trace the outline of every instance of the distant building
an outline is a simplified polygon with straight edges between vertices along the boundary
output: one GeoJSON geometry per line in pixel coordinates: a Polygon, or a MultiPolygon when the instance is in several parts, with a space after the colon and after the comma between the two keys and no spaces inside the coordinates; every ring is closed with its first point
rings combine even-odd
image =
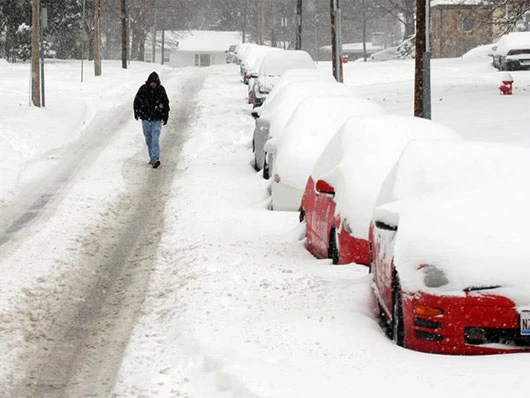
{"type": "MultiPolygon", "coordinates": [[[[158,32],[156,40],[156,49],[154,62],[161,63],[162,51],[163,44],[164,64],[175,67],[196,66],[202,67],[207,66],[226,63],[227,52],[231,45],[241,44],[242,40],[241,32],[211,31],[189,30],[191,31],[172,31],[158,32]]],[[[145,62],[153,62],[153,49],[151,35],[146,38],[145,55],[145,62]]]]}
{"type": "Polygon", "coordinates": [[[432,0],[430,9],[431,19],[431,49],[433,58],[457,57],[461,56],[471,49],[481,45],[490,43],[494,40],[493,8],[478,0],[432,0]]]}

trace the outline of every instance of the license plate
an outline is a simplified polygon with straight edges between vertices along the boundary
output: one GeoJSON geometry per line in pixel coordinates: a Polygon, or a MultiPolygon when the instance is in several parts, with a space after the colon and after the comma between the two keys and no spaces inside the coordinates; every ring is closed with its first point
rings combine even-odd
{"type": "Polygon", "coordinates": [[[520,314],[520,334],[524,336],[526,336],[530,335],[530,311],[522,311],[520,314]]]}

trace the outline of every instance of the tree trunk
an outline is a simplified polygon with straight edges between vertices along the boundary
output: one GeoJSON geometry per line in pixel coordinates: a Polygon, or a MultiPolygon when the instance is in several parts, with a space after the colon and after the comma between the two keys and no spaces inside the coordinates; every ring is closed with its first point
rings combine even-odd
{"type": "Polygon", "coordinates": [[[127,15],[126,0],[121,0],[120,4],[121,12],[121,48],[122,68],[127,70],[128,52],[128,34],[127,19],[127,15]]]}

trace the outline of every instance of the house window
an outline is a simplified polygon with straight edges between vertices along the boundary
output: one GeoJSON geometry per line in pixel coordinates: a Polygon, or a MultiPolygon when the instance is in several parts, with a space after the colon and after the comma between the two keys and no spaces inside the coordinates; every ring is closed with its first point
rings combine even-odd
{"type": "Polygon", "coordinates": [[[211,65],[210,54],[195,54],[195,63],[194,61],[195,66],[209,66],[211,65]]]}
{"type": "Polygon", "coordinates": [[[464,32],[469,32],[473,30],[474,26],[475,23],[473,19],[469,18],[464,18],[462,22],[462,28],[464,32]]]}

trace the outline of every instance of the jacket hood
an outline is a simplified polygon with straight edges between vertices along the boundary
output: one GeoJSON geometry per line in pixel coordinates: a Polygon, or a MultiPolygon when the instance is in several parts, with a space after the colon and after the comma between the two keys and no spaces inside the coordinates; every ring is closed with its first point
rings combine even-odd
{"type": "Polygon", "coordinates": [[[146,82],[148,84],[152,82],[156,82],[159,86],[160,84],[160,80],[159,76],[156,72],[152,72],[149,76],[146,82]]]}

